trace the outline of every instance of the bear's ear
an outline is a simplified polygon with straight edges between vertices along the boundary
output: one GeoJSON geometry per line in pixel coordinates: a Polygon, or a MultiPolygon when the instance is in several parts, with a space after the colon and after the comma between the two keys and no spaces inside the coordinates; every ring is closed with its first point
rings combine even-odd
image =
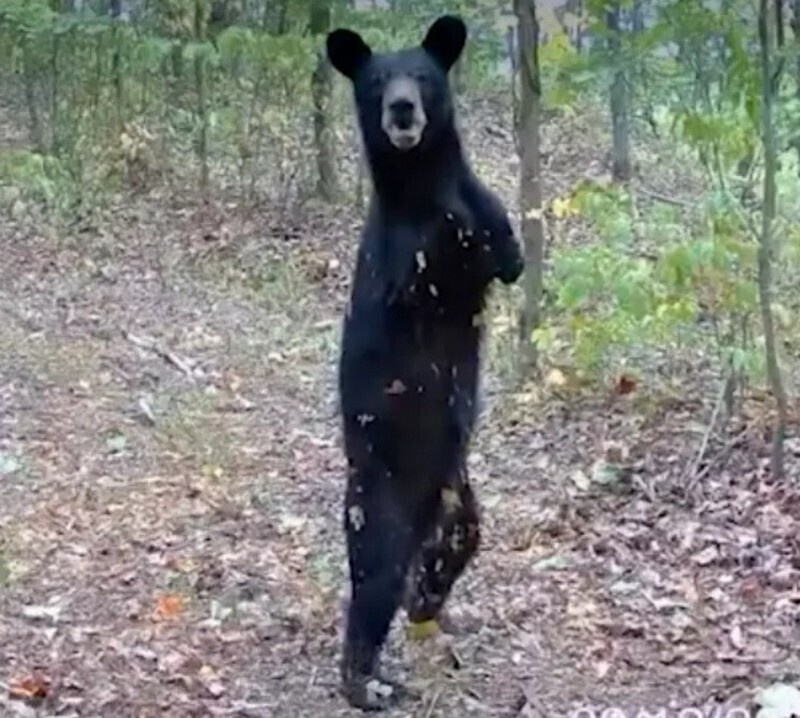
{"type": "Polygon", "coordinates": [[[444,70],[448,71],[458,59],[464,47],[467,36],[467,28],[462,19],[456,16],[446,15],[437,19],[430,27],[422,44],[423,48],[434,57],[444,70]]]}
{"type": "Polygon", "coordinates": [[[328,57],[333,66],[342,74],[352,80],[358,71],[372,54],[371,50],[358,33],[347,29],[337,29],[328,34],[326,44],[328,57]]]}

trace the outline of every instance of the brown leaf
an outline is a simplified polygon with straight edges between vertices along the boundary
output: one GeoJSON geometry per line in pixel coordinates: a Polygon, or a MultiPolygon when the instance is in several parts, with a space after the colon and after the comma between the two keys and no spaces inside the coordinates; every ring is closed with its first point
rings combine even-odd
{"type": "Polygon", "coordinates": [[[164,619],[168,619],[173,617],[180,613],[184,610],[184,599],[180,596],[176,594],[163,594],[157,598],[156,609],[156,614],[158,618],[164,619]]]}
{"type": "Polygon", "coordinates": [[[757,577],[750,576],[740,583],[739,592],[742,599],[749,603],[754,603],[758,601],[762,593],[762,587],[757,577]]]}
{"type": "Polygon", "coordinates": [[[48,693],[48,682],[41,677],[36,676],[32,676],[11,683],[8,688],[9,696],[14,699],[31,700],[41,700],[47,697],[48,693]]]}
{"type": "Polygon", "coordinates": [[[618,377],[615,387],[616,392],[621,395],[626,395],[635,391],[637,384],[636,380],[624,374],[618,377]]]}

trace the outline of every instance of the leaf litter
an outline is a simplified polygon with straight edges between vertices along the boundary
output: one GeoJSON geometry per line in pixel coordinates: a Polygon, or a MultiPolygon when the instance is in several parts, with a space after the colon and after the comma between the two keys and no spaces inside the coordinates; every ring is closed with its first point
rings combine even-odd
{"type": "MultiPolygon", "coordinates": [[[[346,565],[340,520],[343,466],[335,407],[335,353],[360,220],[355,213],[310,210],[285,232],[282,218],[210,203],[198,211],[155,196],[124,199],[111,218],[76,242],[52,242],[63,231],[16,218],[0,228],[0,345],[14,349],[0,354],[0,562],[8,567],[0,584],[0,713],[27,716],[41,704],[48,715],[299,716],[326,718],[351,714],[337,694],[337,661],[346,600],[346,565]],[[269,295],[238,279],[263,255],[302,279],[303,294],[269,295]],[[54,294],[71,298],[67,323],[51,299],[54,294]],[[105,232],[117,238],[112,250],[98,248],[105,232]],[[205,241],[209,221],[220,241],[205,241]],[[101,263],[112,283],[91,269],[101,263]]],[[[739,424],[708,436],[693,491],[686,493],[686,467],[693,467],[714,401],[716,382],[698,370],[682,397],[664,397],[646,412],[631,402],[650,391],[639,379],[620,374],[608,399],[580,396],[565,372],[554,368],[540,385],[499,400],[490,395],[469,463],[485,512],[484,549],[455,591],[451,614],[471,630],[416,646],[405,642],[402,616],[390,635],[386,668],[421,687],[421,703],[391,711],[389,716],[558,716],[588,704],[627,709],[706,705],[717,699],[756,701],[767,718],[789,718],[798,690],[779,681],[799,672],[800,570],[797,560],[800,489],[771,483],[765,471],[769,450],[757,426],[764,407],[746,407],[739,424]]],[[[577,168],[597,166],[590,126],[583,144],[552,134],[548,192],[561,193],[579,178],[577,168]]],[[[506,140],[487,132],[479,135],[483,157],[513,157],[506,140]]],[[[491,180],[513,200],[513,166],[498,160],[491,180]]],[[[800,475],[800,457],[788,451],[789,471],[800,475]]],[[[398,380],[385,388],[390,395],[406,390],[398,380]]],[[[569,241],[581,241],[580,227],[567,233],[569,241]]]]}

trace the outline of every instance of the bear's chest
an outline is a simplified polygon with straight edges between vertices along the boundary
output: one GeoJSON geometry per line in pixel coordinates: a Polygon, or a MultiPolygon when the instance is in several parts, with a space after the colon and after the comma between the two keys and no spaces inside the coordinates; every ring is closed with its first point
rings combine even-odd
{"type": "Polygon", "coordinates": [[[469,432],[474,414],[474,402],[477,388],[480,335],[476,327],[444,323],[438,324],[427,322],[411,323],[404,334],[396,335],[398,339],[393,348],[390,362],[392,378],[389,387],[387,409],[394,424],[406,426],[422,435],[434,437],[439,431],[469,432]]]}

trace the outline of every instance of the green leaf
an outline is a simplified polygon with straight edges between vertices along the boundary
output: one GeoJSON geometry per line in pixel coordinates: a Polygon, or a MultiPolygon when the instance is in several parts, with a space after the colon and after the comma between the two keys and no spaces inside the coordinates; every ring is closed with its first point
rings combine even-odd
{"type": "Polygon", "coordinates": [[[600,459],[593,464],[591,474],[591,482],[605,486],[612,485],[618,482],[621,476],[620,468],[616,464],[612,464],[600,459]]]}
{"type": "Polygon", "coordinates": [[[534,570],[540,571],[559,570],[569,569],[573,564],[573,560],[567,557],[555,555],[549,557],[543,558],[535,562],[533,566],[534,570]]]}
{"type": "Polygon", "coordinates": [[[106,438],[106,447],[109,453],[115,454],[120,453],[127,447],[127,439],[124,434],[118,432],[114,432],[106,438]]]}
{"type": "Polygon", "coordinates": [[[14,456],[6,452],[0,451],[0,476],[7,476],[18,472],[22,467],[21,462],[14,456]]]}

